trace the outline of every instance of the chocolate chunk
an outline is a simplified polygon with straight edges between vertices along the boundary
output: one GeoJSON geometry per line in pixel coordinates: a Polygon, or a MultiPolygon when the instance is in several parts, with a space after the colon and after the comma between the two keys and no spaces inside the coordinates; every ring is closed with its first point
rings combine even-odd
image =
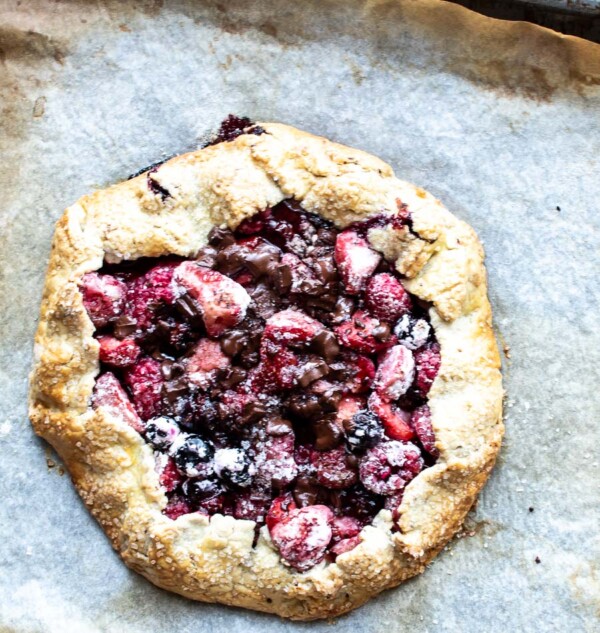
{"type": "Polygon", "coordinates": [[[322,414],[322,408],[320,402],[320,396],[316,394],[302,392],[294,394],[288,398],[286,404],[291,415],[302,420],[314,420],[322,414]]]}
{"type": "Polygon", "coordinates": [[[276,289],[282,294],[286,294],[291,288],[293,279],[291,267],[287,264],[280,264],[273,270],[272,277],[273,283],[276,289]]]}
{"type": "MultiPolygon", "coordinates": [[[[372,331],[372,335],[377,341],[384,342],[388,341],[390,339],[391,333],[390,327],[386,324],[380,321],[380,324],[374,327],[372,331]]],[[[354,323],[358,325],[358,321],[359,320],[355,319],[354,323]]]]}
{"type": "Polygon", "coordinates": [[[236,421],[240,426],[244,426],[256,421],[263,417],[267,411],[266,406],[262,402],[255,400],[244,405],[241,417],[236,421]]]}
{"type": "Polygon", "coordinates": [[[249,339],[248,334],[243,331],[235,329],[236,330],[230,330],[224,333],[219,342],[223,353],[230,357],[234,357],[248,347],[249,339]]]}
{"type": "Polygon", "coordinates": [[[212,268],[215,266],[216,261],[217,251],[214,247],[210,245],[206,245],[199,250],[196,256],[196,262],[203,267],[212,268]]]}
{"type": "Polygon", "coordinates": [[[324,358],[327,363],[331,363],[339,353],[339,345],[334,334],[330,331],[323,329],[311,340],[311,349],[324,358]]]}
{"type": "Polygon", "coordinates": [[[344,436],[342,427],[336,421],[336,414],[331,414],[320,419],[313,423],[313,428],[315,435],[315,441],[314,445],[317,450],[322,451],[333,449],[340,444],[344,436]]]}
{"type": "Polygon", "coordinates": [[[262,242],[252,251],[247,254],[245,260],[246,266],[251,273],[256,277],[262,276],[268,273],[279,260],[282,252],[277,248],[267,242],[262,242]]]}
{"type": "Polygon", "coordinates": [[[287,435],[293,432],[292,424],[290,421],[280,417],[272,417],[267,422],[266,431],[268,435],[273,436],[280,436],[287,435]]]}
{"type": "Polygon", "coordinates": [[[185,369],[181,363],[176,362],[172,360],[165,360],[161,365],[161,371],[164,378],[167,381],[177,378],[183,375],[185,371],[185,369]]]}
{"type": "Polygon", "coordinates": [[[313,382],[325,376],[329,373],[329,368],[325,362],[325,361],[320,358],[316,357],[301,365],[297,370],[297,379],[300,386],[304,388],[313,382]]]}
{"type": "Polygon", "coordinates": [[[123,339],[128,337],[134,333],[137,327],[137,323],[136,320],[129,316],[125,315],[121,315],[116,322],[114,328],[114,333],[115,337],[119,339],[123,339]]]}
{"type": "Polygon", "coordinates": [[[354,300],[347,296],[340,295],[337,299],[335,307],[331,315],[330,320],[332,324],[340,324],[345,322],[350,319],[351,315],[354,311],[354,300]]]}
{"type": "Polygon", "coordinates": [[[233,275],[241,271],[245,264],[245,250],[237,244],[231,244],[218,252],[216,259],[216,266],[219,271],[220,272],[227,275],[233,275]]]}
{"type": "Polygon", "coordinates": [[[226,248],[228,246],[235,243],[235,238],[233,233],[229,228],[214,227],[208,235],[208,242],[210,245],[220,249],[226,248]]]}
{"type": "Polygon", "coordinates": [[[317,483],[315,478],[308,476],[300,476],[297,480],[293,492],[294,499],[298,507],[302,508],[316,503],[319,496],[320,488],[317,483]]]}
{"type": "Polygon", "coordinates": [[[330,245],[334,245],[337,237],[337,231],[332,227],[322,227],[317,230],[317,239],[319,244],[330,245]]]}
{"type": "Polygon", "coordinates": [[[180,396],[188,391],[188,386],[187,381],[183,378],[179,378],[167,381],[163,383],[162,390],[163,397],[170,403],[174,403],[180,396]]]}
{"type": "Polygon", "coordinates": [[[338,276],[336,267],[334,262],[333,257],[321,257],[316,259],[314,263],[313,268],[319,278],[324,284],[328,284],[336,280],[338,276]]]}
{"type": "Polygon", "coordinates": [[[219,376],[219,381],[221,386],[227,389],[230,389],[244,381],[248,373],[242,368],[237,366],[230,366],[224,369],[219,376]]]}
{"type": "Polygon", "coordinates": [[[264,283],[259,283],[254,290],[251,291],[250,295],[254,303],[253,307],[258,315],[265,320],[269,318],[279,311],[281,305],[277,294],[264,283]]]}
{"type": "Polygon", "coordinates": [[[258,351],[249,350],[245,350],[240,354],[239,358],[239,362],[244,368],[249,369],[258,365],[260,359],[258,351]]]}
{"type": "Polygon", "coordinates": [[[191,323],[201,323],[201,313],[197,305],[189,295],[185,294],[176,299],[175,306],[179,313],[187,320],[191,323]]]}

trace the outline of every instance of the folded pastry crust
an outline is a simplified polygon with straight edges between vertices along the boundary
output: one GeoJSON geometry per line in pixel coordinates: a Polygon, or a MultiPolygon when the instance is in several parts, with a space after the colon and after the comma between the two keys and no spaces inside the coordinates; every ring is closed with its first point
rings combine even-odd
{"type": "Polygon", "coordinates": [[[301,620],[336,616],[357,607],[376,594],[421,572],[457,531],[492,469],[503,435],[500,360],[492,329],[482,248],[473,230],[425,191],[395,178],[390,167],[375,157],[284,125],[260,123],[266,134],[250,134],[169,160],[152,173],[158,194],[148,188],[146,174],[85,197],[67,209],[56,226],[35,346],[35,364],[31,378],[30,415],[35,431],[53,445],[65,463],[80,494],[127,565],[158,586],[196,600],[240,606],[301,620]],[[431,303],[430,317],[441,347],[442,364],[428,399],[440,455],[435,465],[419,474],[407,487],[400,510],[399,531],[392,532],[391,512],[384,510],[361,533],[362,543],[332,563],[322,563],[302,574],[283,564],[264,526],[254,548],[254,523],[228,516],[188,514],[172,521],[161,513],[167,500],[154,469],[153,451],[138,433],[104,409],[92,410],[89,399],[99,370],[98,345],[78,287],[82,276],[107,262],[175,254],[190,258],[206,241],[209,230],[216,225],[237,226],[243,219],[292,196],[308,211],[318,213],[341,227],[376,214],[397,212],[399,202],[407,204],[412,216],[411,229],[374,228],[369,235],[372,246],[395,260],[409,292],[431,303]]]}

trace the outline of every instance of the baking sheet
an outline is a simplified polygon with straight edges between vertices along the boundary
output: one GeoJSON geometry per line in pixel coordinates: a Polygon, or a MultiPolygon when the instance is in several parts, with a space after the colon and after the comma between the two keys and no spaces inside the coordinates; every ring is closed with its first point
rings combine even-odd
{"type": "Polygon", "coordinates": [[[0,300],[0,491],[0,632],[71,633],[174,631],[277,632],[281,630],[409,632],[597,632],[600,613],[599,524],[599,263],[600,47],[525,24],[491,21],[455,5],[430,0],[385,2],[330,1],[132,2],[57,2],[0,0],[1,205],[0,300]],[[86,192],[117,181],[166,155],[191,149],[228,112],[284,122],[372,152],[391,163],[399,176],[429,189],[476,229],[486,246],[491,298],[500,341],[506,346],[507,435],[499,463],[465,529],[424,574],[333,623],[288,624],[274,617],[213,605],[197,604],[159,590],[125,568],[89,515],[48,447],[34,436],[27,421],[26,398],[33,337],[53,225],[64,207],[86,192]]]}

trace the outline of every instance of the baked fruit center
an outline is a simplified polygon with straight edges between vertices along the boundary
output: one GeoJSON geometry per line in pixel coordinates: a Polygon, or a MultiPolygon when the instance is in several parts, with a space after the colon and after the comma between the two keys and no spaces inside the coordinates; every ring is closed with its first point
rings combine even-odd
{"type": "Polygon", "coordinates": [[[81,282],[84,304],[97,331],[101,368],[93,394],[92,407],[102,406],[134,428],[153,447],[160,481],[169,501],[163,513],[172,519],[195,511],[209,516],[218,513],[255,521],[258,529],[265,525],[283,560],[302,572],[357,546],[361,529],[384,507],[396,512],[407,484],[438,457],[426,397],[440,365],[440,351],[427,316],[427,307],[407,292],[393,266],[369,245],[368,229],[390,223],[410,225],[410,215],[401,204],[398,216],[382,216],[339,230],[319,216],[307,213],[290,199],[247,219],[234,231],[215,227],[194,259],[166,258],[129,261],[86,274],[81,282]]]}

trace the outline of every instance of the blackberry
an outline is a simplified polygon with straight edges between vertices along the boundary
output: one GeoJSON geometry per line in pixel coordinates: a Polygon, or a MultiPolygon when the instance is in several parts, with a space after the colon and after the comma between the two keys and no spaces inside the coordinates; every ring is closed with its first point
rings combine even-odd
{"type": "Polygon", "coordinates": [[[246,487],[251,484],[254,469],[245,451],[239,448],[223,448],[216,451],[214,457],[214,468],[217,475],[222,482],[231,487],[246,487]]]}
{"type": "Polygon", "coordinates": [[[211,470],[210,463],[214,453],[213,447],[207,441],[196,435],[189,435],[181,443],[177,442],[173,447],[172,455],[178,470],[183,474],[189,477],[196,477],[201,475],[205,475],[211,470]]]}
{"type": "Polygon", "coordinates": [[[347,443],[351,451],[362,451],[372,447],[381,441],[383,434],[383,428],[379,419],[375,414],[367,410],[360,410],[350,419],[344,422],[347,443]]]}
{"type": "Polygon", "coordinates": [[[424,319],[416,319],[409,314],[405,314],[399,319],[394,328],[394,333],[398,338],[401,344],[411,350],[416,350],[424,346],[428,341],[431,334],[431,325],[424,319]]]}

